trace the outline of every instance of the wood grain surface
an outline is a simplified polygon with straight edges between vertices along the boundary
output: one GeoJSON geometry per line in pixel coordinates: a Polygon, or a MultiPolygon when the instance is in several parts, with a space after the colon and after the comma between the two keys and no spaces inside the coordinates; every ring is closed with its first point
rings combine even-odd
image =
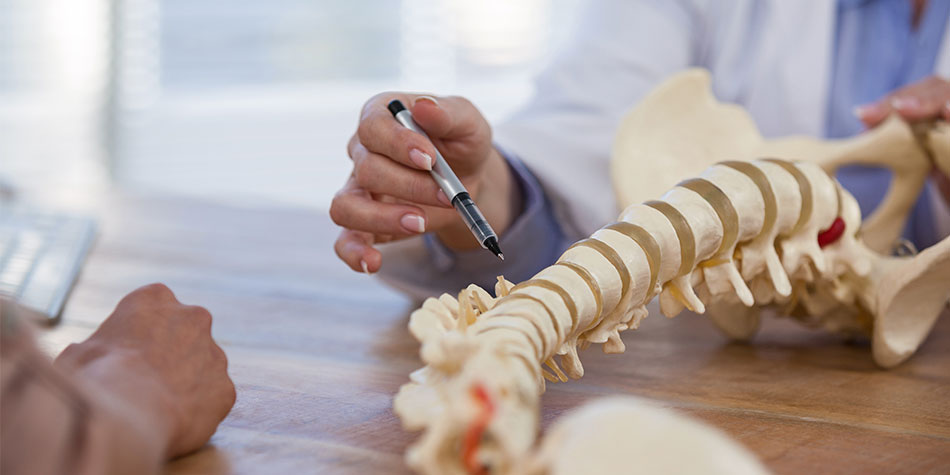
{"type": "MultiPolygon", "coordinates": [[[[213,334],[227,353],[238,392],[237,404],[204,450],[168,463],[167,472],[173,474],[404,473],[403,452],[417,435],[404,432],[391,410],[392,396],[420,364],[417,345],[405,328],[413,303],[369,277],[352,272],[337,260],[331,248],[338,230],[322,210],[230,207],[197,200],[108,193],[82,203],[101,218],[101,234],[59,325],[41,333],[41,344],[51,354],[91,333],[124,294],[149,282],[166,282],[183,302],[205,306],[214,314],[213,334]]],[[[562,413],[598,396],[625,394],[643,397],[700,419],[729,433],[759,456],[776,473],[950,473],[950,322],[946,311],[918,353],[898,368],[884,372],[873,364],[868,342],[851,342],[780,319],[768,319],[751,345],[729,343],[702,316],[686,315],[668,320],[654,310],[638,330],[624,333],[627,353],[607,356],[594,346],[581,354],[587,373],[581,380],[550,386],[543,398],[542,426],[546,427],[562,413]]]]}

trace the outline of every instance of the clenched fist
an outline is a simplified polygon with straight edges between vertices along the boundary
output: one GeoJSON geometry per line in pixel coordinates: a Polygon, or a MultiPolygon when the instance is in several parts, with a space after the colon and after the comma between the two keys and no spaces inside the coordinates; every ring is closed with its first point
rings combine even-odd
{"type": "Polygon", "coordinates": [[[146,433],[167,457],[182,455],[198,449],[206,443],[235,403],[235,388],[227,372],[227,358],[211,337],[211,315],[202,307],[181,304],[167,287],[161,284],[153,284],[134,291],[121,300],[114,311],[88,340],[68,346],[57,359],[56,365],[101,390],[103,395],[126,409],[123,422],[147,428],[146,433]]]}

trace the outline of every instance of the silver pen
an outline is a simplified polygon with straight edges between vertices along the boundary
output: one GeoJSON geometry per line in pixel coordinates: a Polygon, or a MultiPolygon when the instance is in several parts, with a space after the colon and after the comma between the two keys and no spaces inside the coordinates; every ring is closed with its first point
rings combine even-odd
{"type": "MultiPolygon", "coordinates": [[[[504,261],[504,256],[498,244],[497,236],[460,181],[438,150],[434,146],[435,152],[434,162],[430,173],[441,189],[449,199],[482,247],[490,251],[504,261]]],[[[424,130],[414,121],[410,112],[400,100],[394,100],[388,103],[388,108],[397,121],[405,127],[422,135],[431,142],[424,130]]]]}

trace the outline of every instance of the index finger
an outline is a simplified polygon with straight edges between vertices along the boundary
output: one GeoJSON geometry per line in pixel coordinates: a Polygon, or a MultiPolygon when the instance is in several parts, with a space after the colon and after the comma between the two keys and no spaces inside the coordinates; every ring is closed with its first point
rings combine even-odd
{"type": "Polygon", "coordinates": [[[435,147],[427,138],[401,125],[392,115],[385,105],[393,99],[409,101],[408,95],[384,94],[372,100],[364,107],[357,132],[357,136],[360,142],[370,151],[387,157],[399,163],[416,169],[431,170],[432,159],[435,155],[435,147]]]}

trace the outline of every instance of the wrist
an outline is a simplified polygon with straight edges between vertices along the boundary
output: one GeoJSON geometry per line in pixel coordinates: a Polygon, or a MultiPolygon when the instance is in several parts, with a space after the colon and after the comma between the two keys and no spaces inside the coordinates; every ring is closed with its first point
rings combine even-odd
{"type": "Polygon", "coordinates": [[[90,446],[97,447],[108,455],[103,456],[104,463],[98,465],[99,472],[116,474],[135,473],[159,473],[168,456],[168,440],[162,426],[144,416],[139,405],[132,405],[131,401],[99,388],[90,387],[88,392],[91,396],[90,446]]]}
{"type": "Polygon", "coordinates": [[[144,454],[157,454],[159,461],[167,458],[179,417],[169,392],[162,386],[157,376],[140,351],[130,348],[120,348],[89,340],[83,343],[71,345],[56,359],[56,365],[71,372],[77,381],[81,381],[93,398],[93,403],[102,423],[118,433],[112,438],[123,438],[122,444],[132,447],[144,454]]]}

